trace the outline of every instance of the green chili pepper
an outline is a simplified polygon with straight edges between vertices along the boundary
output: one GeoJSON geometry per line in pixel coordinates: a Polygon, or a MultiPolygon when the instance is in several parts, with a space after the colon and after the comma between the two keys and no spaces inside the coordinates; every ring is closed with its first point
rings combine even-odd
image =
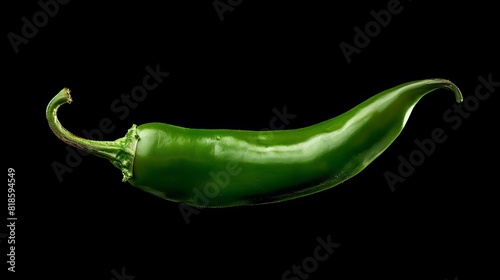
{"type": "Polygon", "coordinates": [[[427,93],[442,88],[452,90],[458,103],[463,101],[462,94],[456,85],[446,79],[427,79],[405,83],[381,92],[339,116],[305,128],[271,131],[258,131],[215,129],[191,129],[163,123],[149,123],[138,126],[133,125],[125,136],[115,141],[97,141],[81,138],[66,130],[57,119],[57,110],[63,104],[72,102],[69,89],[64,88],[48,104],[46,114],[50,127],[58,138],[70,145],[111,161],[123,174],[123,181],[167,200],[198,206],[221,207],[244,205],[253,205],[284,201],[305,196],[325,190],[342,183],[360,172],[384,151],[399,135],[417,102],[427,93]]]}

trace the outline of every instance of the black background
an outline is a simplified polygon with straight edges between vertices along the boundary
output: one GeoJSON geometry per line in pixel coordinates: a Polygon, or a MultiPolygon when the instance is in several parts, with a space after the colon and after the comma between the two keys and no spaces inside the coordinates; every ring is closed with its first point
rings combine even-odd
{"type": "MultiPolygon", "coordinates": [[[[42,8],[33,0],[4,10],[5,79],[4,83],[4,164],[16,169],[16,276],[34,275],[54,279],[117,279],[111,271],[124,271],[136,280],[213,278],[218,279],[281,279],[284,272],[313,254],[319,237],[341,244],[326,261],[320,262],[310,279],[484,279],[494,267],[489,254],[495,240],[494,224],[498,222],[496,180],[498,148],[496,105],[499,88],[473,110],[454,131],[442,115],[455,104],[452,93],[441,90],[424,97],[415,108],[401,136],[362,173],[335,188],[297,200],[267,206],[203,210],[186,224],[175,202],[164,201],[121,182],[121,173],[105,160],[89,155],[59,182],[51,163],[65,163],[66,146],[51,133],[44,116],[47,103],[63,86],[71,88],[74,102],[61,108],[59,117],[65,128],[76,133],[98,128],[101,119],[109,117],[115,128],[102,136],[109,141],[123,136],[130,125],[156,121],[196,128],[269,129],[274,108],[296,115],[284,128],[299,128],[339,115],[376,93],[410,80],[441,77],[455,82],[472,102],[479,75],[500,81],[498,69],[498,13],[492,5],[464,2],[400,1],[403,8],[348,64],[338,45],[342,42],[354,45],[355,25],[363,29],[373,18],[369,11],[386,9],[388,0],[327,4],[317,1],[243,1],[220,19],[211,1],[139,1],[111,4],[70,1],[15,53],[7,33],[21,34],[23,15],[29,19],[42,8]],[[413,140],[428,138],[436,127],[444,130],[448,138],[402,183],[396,184],[394,193],[383,176],[386,171],[397,173],[400,155],[406,158],[416,147],[413,140]],[[141,83],[148,65],[171,74],[122,119],[109,105],[141,83]]],[[[7,239],[1,239],[2,260],[7,253],[7,239]]],[[[2,270],[7,271],[7,264],[2,261],[2,270]]]]}

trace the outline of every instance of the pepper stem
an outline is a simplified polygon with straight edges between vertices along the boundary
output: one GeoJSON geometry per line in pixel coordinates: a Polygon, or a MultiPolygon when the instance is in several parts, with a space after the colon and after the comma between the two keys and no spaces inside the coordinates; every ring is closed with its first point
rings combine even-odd
{"type": "Polygon", "coordinates": [[[96,156],[110,160],[112,164],[121,170],[123,174],[123,183],[133,176],[133,165],[136,147],[139,138],[135,124],[130,128],[125,136],[114,141],[99,141],[87,139],[77,136],[64,128],[59,121],[57,117],[58,108],[62,105],[68,103],[72,103],[72,99],[68,88],[63,88],[49,103],[46,109],[46,117],[50,127],[54,134],[61,140],[67,144],[90,153],[96,156]]]}
{"type": "Polygon", "coordinates": [[[431,84],[437,84],[452,91],[454,93],[455,97],[457,103],[462,103],[463,101],[463,96],[459,88],[452,82],[448,80],[444,79],[437,78],[435,79],[430,79],[427,81],[431,84]]]}

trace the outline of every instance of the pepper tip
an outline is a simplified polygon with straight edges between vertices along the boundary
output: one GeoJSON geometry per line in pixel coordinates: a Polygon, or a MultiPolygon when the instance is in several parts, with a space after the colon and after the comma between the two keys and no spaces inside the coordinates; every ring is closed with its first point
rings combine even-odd
{"type": "Polygon", "coordinates": [[[455,97],[457,103],[462,103],[463,101],[463,96],[461,92],[461,91],[456,84],[449,80],[447,79],[437,78],[433,80],[435,81],[435,82],[443,84],[445,87],[449,89],[454,93],[455,97]]]}

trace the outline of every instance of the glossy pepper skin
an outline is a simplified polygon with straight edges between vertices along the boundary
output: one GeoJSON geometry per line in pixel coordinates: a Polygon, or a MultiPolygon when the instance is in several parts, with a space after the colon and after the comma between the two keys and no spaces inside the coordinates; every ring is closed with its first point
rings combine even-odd
{"type": "Polygon", "coordinates": [[[47,118],[52,131],[64,142],[109,160],[124,173],[123,180],[138,188],[168,200],[200,207],[223,207],[261,204],[284,201],[323,191],[339,184],[356,175],[380,155],[399,135],[417,102],[428,93],[438,89],[448,89],[454,93],[457,102],[462,102],[462,94],[456,85],[446,79],[425,79],[402,84],[377,94],[339,116],[308,127],[298,129],[271,131],[257,131],[214,129],[191,129],[163,123],[149,123],[132,127],[125,137],[112,141],[92,141],[75,136],[61,126],[57,118],[57,110],[61,104],[72,102],[68,88],[60,91],[47,106],[47,118]]]}

